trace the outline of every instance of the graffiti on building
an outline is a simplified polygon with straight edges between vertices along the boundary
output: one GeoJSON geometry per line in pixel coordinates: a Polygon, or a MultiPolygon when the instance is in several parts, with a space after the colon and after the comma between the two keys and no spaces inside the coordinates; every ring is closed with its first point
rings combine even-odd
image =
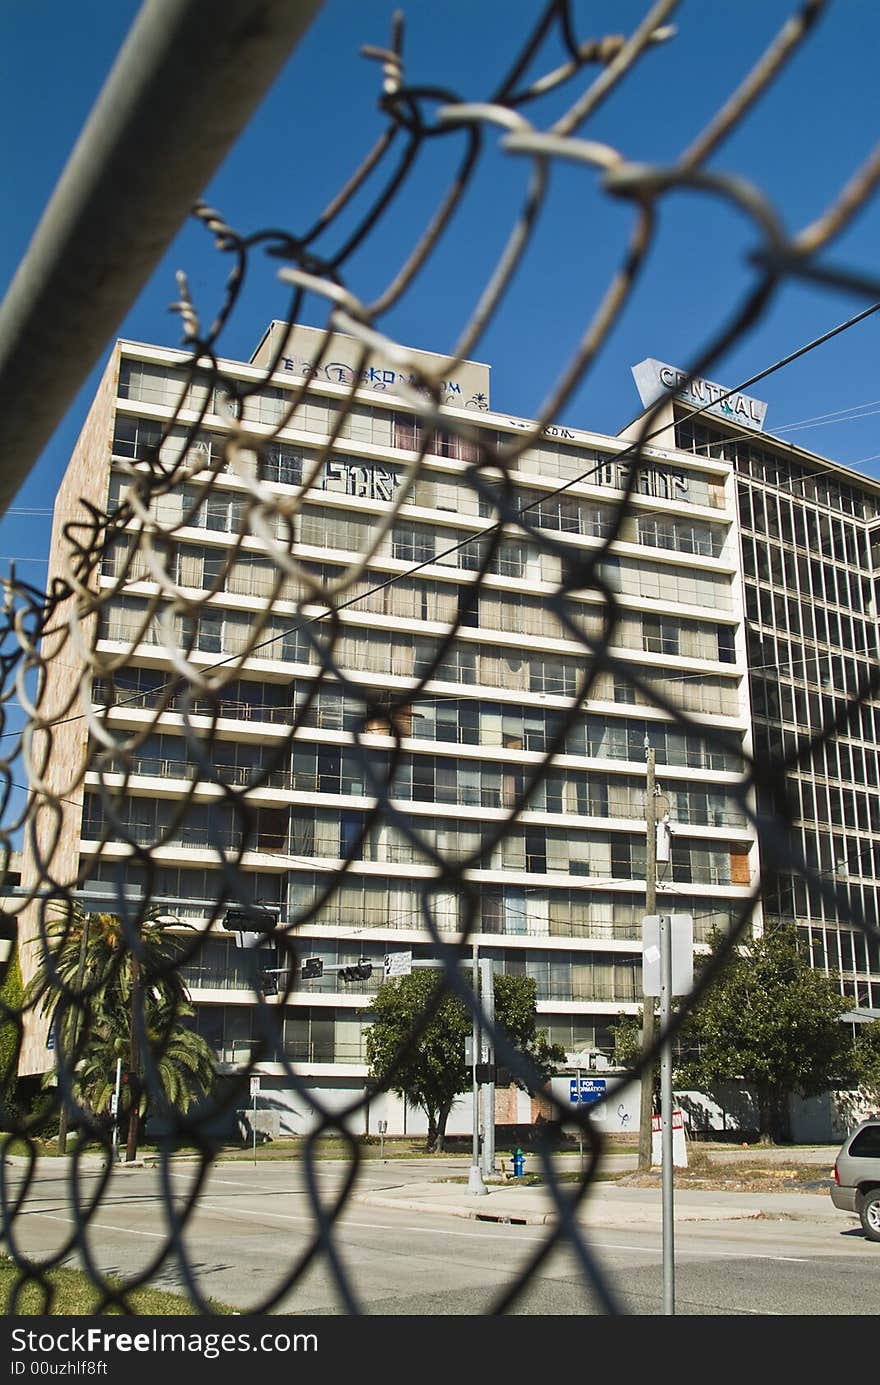
{"type": "Polygon", "coordinates": [[[355,461],[351,459],[334,458],[325,464],[319,484],[326,491],[379,500],[391,501],[396,489],[401,483],[399,475],[389,467],[366,461],[355,461]]]}
{"type": "MultiPolygon", "coordinates": [[[[427,394],[420,382],[420,377],[414,372],[401,372],[389,367],[371,366],[359,371],[346,362],[332,361],[322,365],[317,365],[300,356],[282,356],[279,363],[281,369],[308,379],[314,379],[347,386],[357,386],[379,392],[394,393],[405,387],[427,394]]],[[[461,385],[455,380],[441,382],[441,403],[462,405],[461,385]]]]}
{"type": "MultiPolygon", "coordinates": [[[[574,431],[554,425],[545,425],[541,431],[543,436],[550,438],[555,438],[566,440],[576,441],[578,436],[574,431]]],[[[510,426],[524,430],[529,430],[533,428],[532,424],[522,420],[508,419],[510,426]]]]}

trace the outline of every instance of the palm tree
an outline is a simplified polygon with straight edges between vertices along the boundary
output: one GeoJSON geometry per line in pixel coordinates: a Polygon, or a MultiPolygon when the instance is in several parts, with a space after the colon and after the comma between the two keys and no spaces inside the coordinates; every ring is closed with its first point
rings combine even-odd
{"type": "Polygon", "coordinates": [[[170,918],[152,912],[137,926],[140,945],[137,954],[130,948],[125,926],[119,916],[109,913],[86,914],[78,904],[64,904],[47,926],[44,952],[27,992],[26,1003],[37,1004],[55,1029],[56,1056],[81,1111],[93,1125],[109,1113],[119,1059],[126,1073],[116,1120],[128,1119],[127,1161],[136,1157],[142,1126],[149,1112],[183,1113],[209,1093],[216,1073],[211,1050],[188,1022],[195,1015],[178,967],[186,946],[179,934],[170,932],[170,918]]]}

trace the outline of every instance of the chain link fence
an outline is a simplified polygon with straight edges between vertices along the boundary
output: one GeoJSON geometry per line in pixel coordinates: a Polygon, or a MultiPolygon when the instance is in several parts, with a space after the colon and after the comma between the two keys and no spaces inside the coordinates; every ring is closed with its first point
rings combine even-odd
{"type": "MultiPolygon", "coordinates": [[[[314,225],[301,232],[240,233],[207,205],[194,212],[230,266],[224,300],[209,326],[180,274],[178,306],[186,345],[171,422],[135,443],[111,498],[84,494],[59,527],[47,592],[9,578],[2,617],[4,853],[25,838],[23,889],[4,906],[7,932],[22,939],[23,994],[14,1000],[9,961],[3,1013],[6,1138],[36,1157],[35,1135],[59,1112],[112,1155],[112,1132],[74,1085],[74,1069],[88,1070],[112,974],[134,1019],[126,1065],[148,1093],[163,1097],[176,1022],[188,1014],[184,978],[198,971],[202,950],[235,909],[277,945],[277,996],[243,969],[242,984],[253,990],[254,1032],[228,1104],[245,1105],[249,1074],[269,1055],[315,1121],[303,1150],[314,1213],[314,1239],[256,1311],[269,1311],[321,1260],[336,1278],[343,1311],[358,1312],[358,1292],[335,1249],[335,1228],[361,1170],[355,1127],[371,1094],[362,1092],[343,1109],[323,1109],[280,1039],[279,1025],[313,924],[331,918],[372,833],[387,828],[400,859],[431,867],[416,889],[415,920],[444,968],[442,984],[410,1036],[415,1045],[446,994],[479,1007],[462,967],[479,924],[480,893],[472,874],[517,831],[571,737],[611,682],[642,708],[659,708],[692,743],[722,757],[743,753],[728,733],[705,721],[705,679],[674,687],[622,652],[624,609],[607,573],[647,470],[663,401],[648,409],[618,462],[618,484],[601,509],[590,548],[565,541],[565,505],[602,462],[530,499],[513,480],[520,459],[543,439],[601,353],[655,244],[658,211],[669,196],[687,188],[746,218],[755,235],[751,288],[686,371],[700,378],[763,317],[780,286],[796,278],[876,302],[880,281],[871,267],[830,266],[829,253],[877,188],[880,152],[851,172],[834,201],[811,224],[789,233],[766,196],[743,175],[719,172],[711,158],[781,72],[827,6],[820,0],[797,6],[775,40],[690,146],[663,165],[646,166],[590,135],[592,119],[612,90],[634,81],[649,50],[673,42],[674,0],[652,4],[630,36],[584,38],[567,2],[548,4],[505,79],[478,104],[407,82],[401,17],[387,46],[363,49],[381,68],[382,137],[314,225]],[[524,550],[558,576],[539,599],[541,628],[578,646],[564,684],[566,700],[509,799],[473,840],[448,851],[399,800],[414,706],[455,668],[477,600],[524,550]],[[527,251],[538,215],[553,208],[549,176],[563,163],[629,210],[631,229],[612,277],[535,422],[513,434],[494,434],[445,410],[444,379],[476,351],[527,251]],[[428,562],[414,540],[409,570],[377,573],[377,552],[433,478],[429,464],[452,440],[463,490],[486,523],[449,541],[467,573],[440,633],[421,643],[393,687],[378,687],[354,649],[352,613],[380,610],[383,592],[411,584],[428,562]],[[523,206],[455,350],[433,368],[388,337],[383,324],[435,255],[465,194],[479,191],[483,156],[491,142],[527,173],[523,206]],[[348,541],[358,555],[331,567],[301,553],[319,478],[348,435],[361,373],[376,355],[412,378],[410,457],[379,522],[348,541]],[[249,852],[285,849],[272,816],[272,791],[294,784],[298,754],[314,745],[314,730],[333,725],[352,730],[347,762],[370,804],[352,830],[343,866],[316,873],[313,894],[273,919],[253,893],[249,852]],[[359,343],[361,362],[296,476],[280,439],[287,427],[307,426],[309,379],[271,394],[293,327],[317,299],[328,323],[317,364],[328,361],[335,332],[359,343]],[[374,300],[360,298],[347,269],[363,244],[381,233],[428,142],[452,145],[459,163],[424,232],[374,300]],[[288,313],[260,370],[244,378],[222,368],[223,337],[253,262],[268,256],[291,292],[288,313]],[[37,1113],[18,1110],[10,1081],[25,1021],[44,1022],[47,996],[53,1002],[57,1085],[45,1090],[37,1113]],[[188,915],[168,894],[162,865],[175,844],[211,850],[211,885],[191,912],[203,926],[164,942],[160,920],[188,915]],[[273,658],[310,667],[295,677],[296,696],[256,714],[254,668],[273,658]],[[348,1176],[332,1209],[319,1201],[313,1165],[323,1136],[343,1140],[348,1176]],[[229,717],[274,725],[257,763],[235,763],[222,724],[229,717]],[[90,969],[96,934],[84,935],[96,860],[101,862],[107,909],[90,927],[108,936],[104,971],[90,969]],[[173,779],[180,789],[139,818],[129,782],[143,773],[173,779]],[[229,592],[262,599],[229,641],[215,618],[229,592]],[[222,530],[226,540],[196,576],[191,530],[222,530]],[[569,104],[547,129],[529,120],[547,93],[568,93],[569,104]],[[99,844],[81,866],[74,845],[87,788],[91,807],[81,831],[99,844]],[[550,41],[565,49],[562,64],[545,68],[550,41]],[[449,928],[442,901],[456,900],[456,927],[449,928]],[[172,716],[175,736],[155,745],[172,716]],[[162,995],[151,1004],[143,974],[162,995]],[[389,742],[376,754],[376,730],[389,742]]],[[[603,1136],[589,1113],[548,1098],[553,1113],[538,1151],[559,1217],[493,1310],[508,1311],[558,1244],[569,1244],[605,1312],[618,1310],[615,1289],[599,1266],[575,1214],[599,1167],[603,1136]],[[555,1139],[563,1122],[580,1130],[588,1153],[580,1184],[565,1187],[556,1179],[555,1139]]],[[[785,814],[757,814],[754,791],[783,789],[786,771],[845,726],[878,688],[874,671],[831,724],[788,759],[747,761],[729,810],[757,830],[762,854],[823,892],[840,918],[876,936],[875,924],[852,915],[847,895],[798,856],[785,814]]],[[[211,1311],[188,1257],[185,1235],[216,1152],[216,1102],[184,1109],[164,1100],[169,1143],[188,1141],[202,1160],[187,1199],[166,1198],[165,1238],[148,1267],[119,1289],[84,1260],[104,1302],[130,1310],[132,1293],[167,1262],[178,1264],[198,1311],[211,1311]]],[[[4,1220],[18,1279],[7,1311],[15,1312],[23,1286],[36,1281],[52,1302],[48,1271],[84,1242],[110,1185],[108,1176],[88,1197],[77,1195],[71,1239],[38,1265],[21,1249],[17,1229],[25,1200],[3,1174],[4,1220]]],[[[531,1090],[538,1085],[528,1059],[483,1017],[500,1062],[531,1090]]],[[[759,895],[757,882],[740,897],[729,944],[746,930],[759,895]]]]}

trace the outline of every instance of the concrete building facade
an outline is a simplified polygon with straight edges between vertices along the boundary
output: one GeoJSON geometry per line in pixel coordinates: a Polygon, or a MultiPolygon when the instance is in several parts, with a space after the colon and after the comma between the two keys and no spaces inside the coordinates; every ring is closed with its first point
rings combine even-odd
{"type": "MultiPolygon", "coordinates": [[[[697,942],[734,919],[759,878],[756,835],[743,794],[743,760],[753,749],[745,607],[760,584],[740,520],[737,458],[682,431],[653,440],[619,531],[615,524],[627,472],[627,439],[550,426],[517,458],[509,480],[543,543],[508,524],[475,596],[474,580],[496,521],[490,493],[473,484],[482,439],[502,448],[531,424],[490,407],[488,367],[466,362],[444,385],[446,427],[435,428],[413,486],[398,503],[427,436],[395,364],[374,360],[364,367],[356,343],[339,337],[321,358],[312,329],[300,329],[281,358],[274,323],[251,362],[221,362],[221,378],[250,393],[239,412],[221,386],[193,380],[181,409],[182,353],[127,341],[116,344],[58,498],[52,554],[63,552],[65,526],[82,517],[81,496],[111,512],[158,462],[179,464],[174,480],[143,502],[165,533],[145,544],[137,514],[106,548],[94,582],[112,592],[94,632],[97,673],[83,685],[67,657],[51,670],[51,705],[81,709],[59,729],[49,773],[54,792],[68,800],[52,851],[52,871],[94,909],[143,896],[203,932],[184,973],[205,1035],[226,1072],[249,1060],[261,1033],[252,960],[223,925],[218,899],[272,913],[294,936],[299,960],[288,994],[263,1000],[284,1010],[260,1073],[289,1130],[308,1123],[309,1098],[341,1106],[365,1089],[364,1023],[387,953],[406,949],[422,961],[435,954],[428,926],[453,941],[472,915],[473,938],[499,971],[535,977],[540,1025],[571,1054],[612,1054],[611,1022],[641,1007],[641,921],[646,905],[646,747],[655,749],[659,815],[669,820],[657,881],[657,909],[693,914],[697,942]],[[684,727],[618,670],[592,667],[583,639],[602,641],[603,594],[577,583],[554,603],[571,565],[616,534],[601,573],[620,605],[610,652],[689,717],[684,727]],[[315,683],[328,589],[369,551],[342,599],[331,674],[315,683]],[[585,676],[591,680],[581,709],[515,823],[500,831],[557,736],[585,676]],[[437,859],[469,859],[465,891],[437,877],[437,859]],[[187,693],[177,675],[181,656],[211,684],[212,694],[187,693]],[[389,810],[372,821],[373,785],[390,777],[389,810]],[[371,976],[344,982],[336,969],[366,960],[371,976]],[[434,667],[437,648],[454,619],[461,628],[434,667]],[[223,858],[237,862],[239,885],[231,896],[223,858]],[[303,977],[303,959],[322,962],[321,976],[303,977]],[[293,414],[288,404],[306,379],[308,392],[293,414]],[[262,382],[267,360],[278,360],[271,385],[262,382]]],[[[52,1060],[38,1031],[29,1033],[21,1071],[44,1071],[52,1060]]],[[[830,959],[840,930],[824,917],[819,935],[830,959]]],[[[271,973],[286,957],[269,946],[258,965],[271,973]]],[[[24,881],[36,878],[33,843],[25,854],[24,881]]],[[[765,699],[754,723],[763,736],[771,715],[765,699]]],[[[386,1101],[392,1130],[410,1116],[386,1101]]],[[[449,1124],[470,1128],[467,1102],[449,1124]]],[[[38,816],[36,830],[45,848],[50,826],[38,816]]],[[[849,969],[866,980],[862,953],[849,969]]]]}

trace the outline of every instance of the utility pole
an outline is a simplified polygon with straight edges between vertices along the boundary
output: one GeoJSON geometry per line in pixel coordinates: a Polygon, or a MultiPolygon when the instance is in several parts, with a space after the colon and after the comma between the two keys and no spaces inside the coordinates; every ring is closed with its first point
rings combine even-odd
{"type": "MultiPolygon", "coordinates": [[[[655,791],[655,750],[646,743],[646,890],[645,915],[654,915],[656,908],[656,814],[655,791]]],[[[650,1171],[652,1162],[653,1074],[653,1062],[644,1068],[641,1076],[638,1160],[638,1169],[642,1172],[650,1171]]],[[[646,1052],[653,1046],[656,1036],[656,1026],[653,997],[645,995],[643,1003],[643,1027],[642,1052],[646,1052]]]]}

